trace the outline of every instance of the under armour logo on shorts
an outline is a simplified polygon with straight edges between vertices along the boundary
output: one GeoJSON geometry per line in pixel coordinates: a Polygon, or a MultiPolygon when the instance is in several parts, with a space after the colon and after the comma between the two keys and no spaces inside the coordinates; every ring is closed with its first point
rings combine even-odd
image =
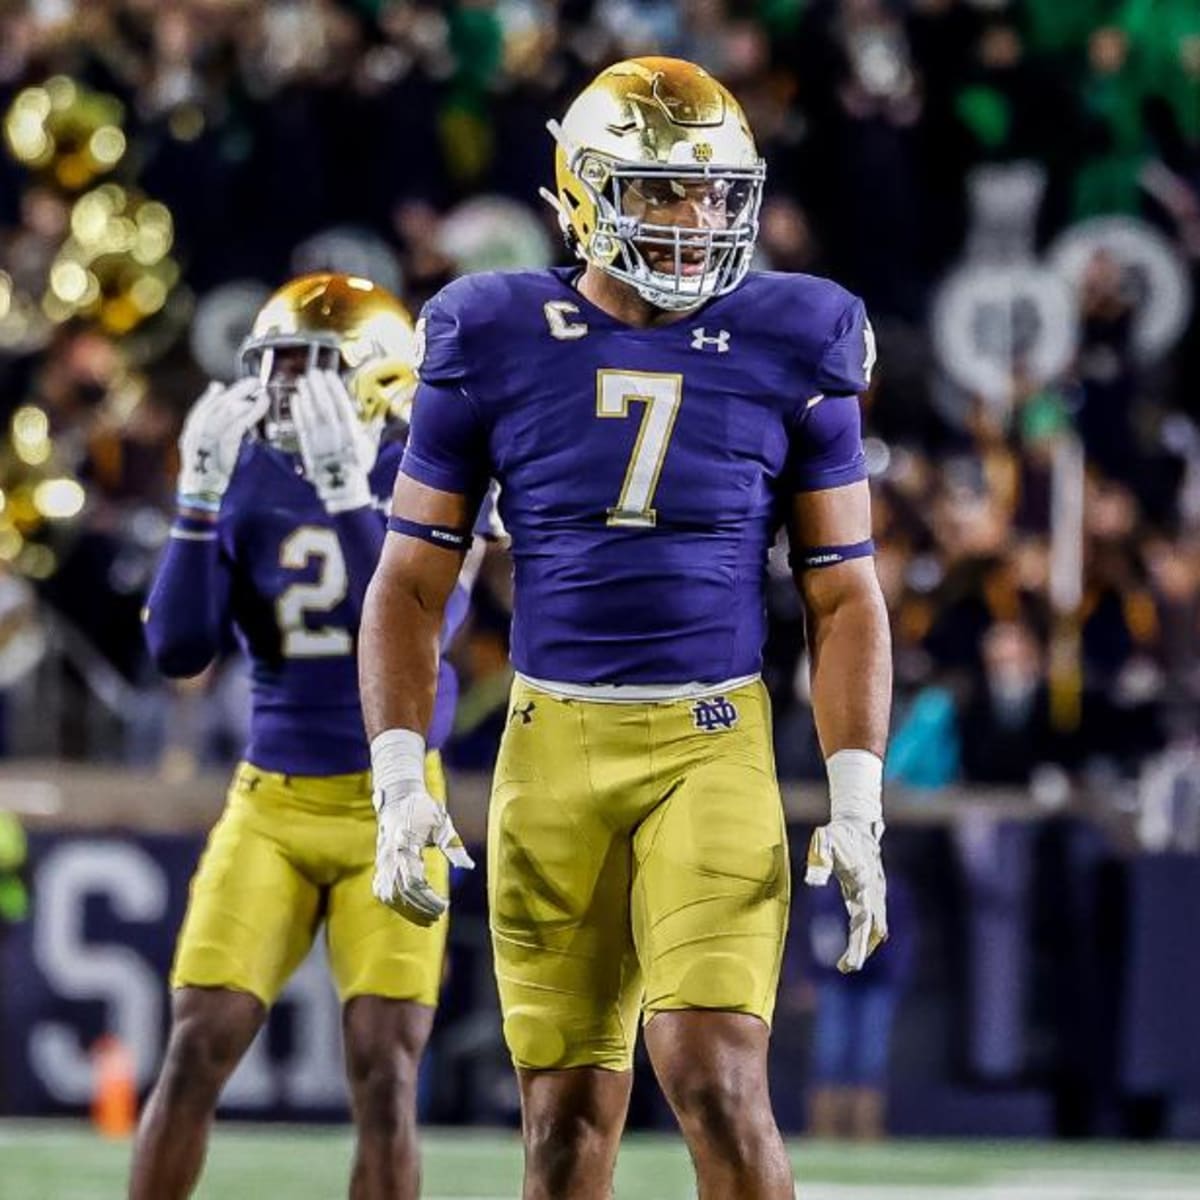
{"type": "Polygon", "coordinates": [[[522,708],[514,706],[510,714],[509,721],[510,725],[515,718],[520,717],[522,724],[530,724],[532,721],[532,714],[535,708],[535,702],[531,701],[522,708]]]}
{"type": "Polygon", "coordinates": [[[734,704],[721,695],[710,699],[699,699],[693,704],[692,713],[696,727],[706,732],[731,729],[736,725],[739,714],[734,704]]]}

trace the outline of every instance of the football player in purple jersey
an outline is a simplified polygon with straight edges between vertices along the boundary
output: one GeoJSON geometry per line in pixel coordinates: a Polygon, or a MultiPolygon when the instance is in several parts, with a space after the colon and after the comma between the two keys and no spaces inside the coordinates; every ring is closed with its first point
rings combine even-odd
{"type": "MultiPolygon", "coordinates": [[[[267,301],[242,349],[243,379],[229,387],[212,384],[190,412],[181,439],[178,512],[149,597],[144,628],[155,663],[169,676],[194,676],[234,637],[251,662],[253,699],[250,740],[195,876],[172,970],[172,1027],[165,1060],[138,1131],[130,1189],[133,1200],[171,1200],[189,1195],[199,1177],[217,1097],[323,923],[330,966],[342,1002],[346,1065],[358,1140],[349,1194],[356,1200],[416,1200],[420,1181],[416,1136],[416,1077],[441,982],[447,922],[419,926],[378,905],[370,891],[377,834],[354,656],[363,597],[384,539],[386,506],[403,448],[398,432],[415,384],[413,326],[401,302],[368,280],[322,273],[293,280],[267,301]]],[[[422,783],[441,804],[445,787],[436,750],[450,730],[455,690],[453,672],[440,669],[422,783]]],[[[440,636],[447,641],[464,615],[475,553],[452,589],[440,636]]],[[[446,885],[446,856],[431,853],[427,867],[446,885]]]]}
{"type": "Polygon", "coordinates": [[[867,386],[875,348],[861,301],[827,279],[749,271],[765,169],[737,101],[696,65],[648,57],[607,68],[550,127],[557,144],[556,210],[582,268],[463,277],[425,306],[420,382],[384,551],[364,606],[359,670],[381,828],[375,894],[398,909],[428,919],[446,903],[423,873],[423,850],[457,845],[449,818],[424,787],[422,768],[434,708],[443,604],[451,594],[473,509],[490,477],[500,481],[500,515],[511,537],[515,579],[512,655],[517,675],[493,784],[488,849],[490,920],[506,1038],[520,1077],[526,1157],[524,1200],[609,1198],[640,1018],[651,1062],[690,1147],[703,1200],[791,1200],[793,1175],[767,1096],[767,1047],[788,911],[790,872],[761,666],[767,553],[781,525],[788,529],[796,583],[807,609],[815,717],[828,768],[831,818],[812,836],[807,881],[838,880],[851,918],[842,969],[857,970],[886,933],[880,780],[890,702],[890,631],[874,568],[858,396],[867,386]]]}

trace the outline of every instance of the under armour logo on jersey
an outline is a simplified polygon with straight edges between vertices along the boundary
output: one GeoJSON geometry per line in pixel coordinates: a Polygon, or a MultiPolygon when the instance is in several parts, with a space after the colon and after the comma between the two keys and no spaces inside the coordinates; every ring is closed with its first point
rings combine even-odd
{"type": "Polygon", "coordinates": [[[692,330],[692,337],[691,348],[697,350],[705,350],[712,349],[719,353],[725,353],[729,351],[730,332],[722,329],[715,335],[709,337],[704,327],[699,327],[692,330]]]}
{"type": "Polygon", "coordinates": [[[517,717],[520,717],[522,724],[531,724],[532,720],[532,714],[535,708],[535,702],[531,701],[522,708],[514,706],[510,714],[509,721],[510,725],[517,717]]]}
{"type": "Polygon", "coordinates": [[[731,729],[736,725],[739,714],[734,704],[721,695],[710,699],[699,699],[693,704],[692,711],[695,726],[706,732],[712,732],[723,729],[731,729]]]}
{"type": "Polygon", "coordinates": [[[333,488],[341,488],[345,486],[346,481],[342,465],[337,463],[327,464],[326,469],[329,486],[333,488]]]}

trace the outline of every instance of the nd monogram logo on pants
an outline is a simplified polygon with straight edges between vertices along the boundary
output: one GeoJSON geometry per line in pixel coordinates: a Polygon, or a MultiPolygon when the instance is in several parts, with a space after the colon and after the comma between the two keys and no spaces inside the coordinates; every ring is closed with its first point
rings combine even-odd
{"type": "Polygon", "coordinates": [[[693,704],[692,713],[696,727],[706,732],[731,729],[736,725],[739,714],[734,704],[721,695],[710,699],[699,699],[693,704]]]}

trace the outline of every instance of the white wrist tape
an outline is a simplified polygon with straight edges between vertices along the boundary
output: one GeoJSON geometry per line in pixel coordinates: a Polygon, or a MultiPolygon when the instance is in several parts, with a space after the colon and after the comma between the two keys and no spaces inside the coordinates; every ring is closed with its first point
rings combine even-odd
{"type": "Polygon", "coordinates": [[[370,746],[374,793],[377,797],[383,792],[398,785],[416,783],[425,786],[425,765],[426,749],[424,737],[411,729],[393,728],[382,732],[372,739],[370,746]]]}
{"type": "Polygon", "coordinates": [[[829,784],[831,820],[852,820],[872,823],[882,821],[882,784],[883,762],[879,756],[869,751],[854,749],[839,750],[825,761],[829,784]]]}

